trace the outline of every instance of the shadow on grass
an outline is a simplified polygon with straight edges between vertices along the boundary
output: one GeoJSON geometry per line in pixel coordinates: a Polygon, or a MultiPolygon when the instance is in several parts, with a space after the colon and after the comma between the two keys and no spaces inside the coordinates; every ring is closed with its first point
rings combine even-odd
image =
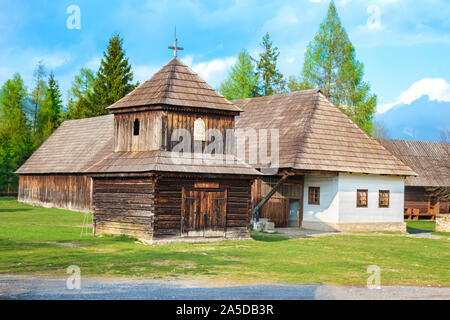
{"type": "Polygon", "coordinates": [[[254,232],[256,233],[252,233],[251,237],[256,241],[269,242],[276,242],[289,240],[289,237],[286,236],[281,234],[269,234],[263,233],[257,232],[259,233],[254,232]]]}
{"type": "Polygon", "coordinates": [[[435,221],[426,221],[422,220],[414,221],[408,220],[406,221],[407,225],[407,232],[411,234],[430,233],[434,232],[435,230],[435,221]]]}
{"type": "Polygon", "coordinates": [[[21,208],[17,209],[0,209],[0,213],[13,212],[19,212],[30,211],[33,209],[27,208],[21,208]]]}

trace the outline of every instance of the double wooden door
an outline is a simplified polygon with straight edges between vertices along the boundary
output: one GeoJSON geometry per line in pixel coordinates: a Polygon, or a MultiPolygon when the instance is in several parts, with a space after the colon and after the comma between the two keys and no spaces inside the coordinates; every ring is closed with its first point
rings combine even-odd
{"type": "Polygon", "coordinates": [[[207,190],[183,189],[182,206],[182,219],[181,223],[182,229],[182,234],[185,236],[207,236],[205,237],[223,236],[226,228],[226,214],[227,192],[226,190],[215,190],[213,191],[207,190]]]}

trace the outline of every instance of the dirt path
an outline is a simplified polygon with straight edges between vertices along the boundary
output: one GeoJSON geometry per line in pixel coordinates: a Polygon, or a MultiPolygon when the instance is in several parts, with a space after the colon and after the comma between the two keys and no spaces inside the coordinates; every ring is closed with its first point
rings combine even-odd
{"type": "Polygon", "coordinates": [[[371,290],[365,288],[325,285],[303,284],[271,284],[236,286],[224,286],[212,287],[210,282],[198,281],[166,281],[96,278],[81,277],[81,290],[69,290],[66,285],[67,278],[56,277],[10,275],[0,275],[0,299],[27,299],[38,300],[61,299],[65,300],[92,299],[112,300],[135,299],[157,300],[162,299],[174,300],[178,299],[195,300],[265,300],[272,299],[295,300],[320,300],[324,299],[339,300],[352,300],[365,299],[376,300],[427,299],[450,300],[450,288],[412,287],[383,287],[379,290],[375,289],[371,290]]]}

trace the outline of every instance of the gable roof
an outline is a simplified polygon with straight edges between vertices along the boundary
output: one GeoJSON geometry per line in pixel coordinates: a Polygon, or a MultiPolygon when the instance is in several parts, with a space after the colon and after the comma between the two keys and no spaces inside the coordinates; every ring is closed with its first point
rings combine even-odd
{"type": "Polygon", "coordinates": [[[177,58],[173,58],[172,60],[149,79],[130,93],[112,105],[107,108],[112,111],[125,108],[158,105],[165,105],[185,107],[203,108],[217,110],[240,112],[241,110],[213,89],[191,69],[177,58]]]}
{"type": "Polygon", "coordinates": [[[163,151],[135,152],[113,152],[113,145],[114,115],[103,116],[78,120],[65,121],[15,173],[20,174],[46,174],[117,173],[166,172],[220,174],[247,175],[261,175],[254,168],[230,155],[226,162],[216,158],[203,158],[200,163],[196,162],[196,157],[189,153],[181,154],[163,151]]]}
{"type": "Polygon", "coordinates": [[[107,115],[105,116],[76,120],[65,121],[61,125],[32,155],[15,173],[21,174],[67,173],[80,173],[104,158],[113,150],[113,133],[114,115],[107,115]]]}
{"type": "Polygon", "coordinates": [[[407,177],[405,183],[406,186],[417,186],[440,187],[450,187],[450,143],[444,143],[417,141],[395,140],[384,139],[380,142],[396,156],[415,171],[419,175],[415,176],[407,177]]]}
{"type": "Polygon", "coordinates": [[[367,134],[318,90],[314,89],[270,96],[232,101],[245,111],[236,120],[236,129],[279,129],[279,167],[303,170],[313,170],[398,175],[415,175],[412,170],[389,152],[376,140],[367,134]]]}

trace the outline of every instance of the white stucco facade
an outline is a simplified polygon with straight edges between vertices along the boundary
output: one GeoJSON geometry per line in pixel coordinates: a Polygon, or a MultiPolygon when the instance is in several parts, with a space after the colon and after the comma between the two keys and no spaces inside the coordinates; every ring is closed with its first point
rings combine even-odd
{"type": "Polygon", "coordinates": [[[305,176],[303,203],[303,228],[323,230],[390,230],[401,230],[405,229],[405,225],[403,221],[404,207],[404,176],[396,176],[361,174],[340,173],[338,176],[326,177],[328,176],[305,176]],[[309,187],[320,187],[320,205],[315,205],[308,204],[308,191],[309,187]],[[356,207],[358,189],[368,190],[368,206],[363,208],[356,207]],[[379,190],[389,190],[390,199],[388,208],[379,208],[379,190]]]}

